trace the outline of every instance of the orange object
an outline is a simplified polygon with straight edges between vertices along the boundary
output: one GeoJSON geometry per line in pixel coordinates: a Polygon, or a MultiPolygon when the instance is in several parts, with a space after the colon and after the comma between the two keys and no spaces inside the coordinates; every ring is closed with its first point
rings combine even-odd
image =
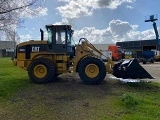
{"type": "Polygon", "coordinates": [[[122,51],[120,46],[113,45],[109,45],[108,48],[108,50],[112,52],[112,60],[118,60],[122,59],[122,51]]]}

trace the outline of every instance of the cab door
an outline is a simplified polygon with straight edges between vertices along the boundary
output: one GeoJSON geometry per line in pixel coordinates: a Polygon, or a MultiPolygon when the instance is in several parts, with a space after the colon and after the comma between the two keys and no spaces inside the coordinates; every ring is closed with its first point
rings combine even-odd
{"type": "Polygon", "coordinates": [[[63,31],[58,30],[57,32],[56,30],[55,37],[55,44],[54,51],[57,53],[66,53],[67,52],[66,41],[66,33],[67,32],[63,31]]]}
{"type": "Polygon", "coordinates": [[[60,53],[66,53],[66,45],[65,41],[66,37],[66,34],[64,30],[60,29],[60,27],[56,27],[50,26],[52,27],[47,27],[48,37],[48,50],[49,52],[60,53]]]}

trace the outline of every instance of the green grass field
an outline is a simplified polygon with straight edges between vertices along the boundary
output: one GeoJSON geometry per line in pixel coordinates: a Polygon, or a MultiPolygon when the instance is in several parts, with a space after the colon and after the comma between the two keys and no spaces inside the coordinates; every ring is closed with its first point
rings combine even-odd
{"type": "Polygon", "coordinates": [[[98,85],[84,85],[80,79],[75,77],[70,76],[68,77],[62,76],[58,82],[47,84],[35,84],[31,82],[28,77],[27,72],[17,67],[13,66],[12,61],[8,58],[1,58],[0,61],[0,120],[6,120],[10,119],[15,120],[19,119],[24,120],[24,119],[35,120],[92,120],[160,120],[160,84],[153,82],[147,83],[143,82],[137,83],[123,83],[119,81],[113,80],[105,80],[104,84],[98,85]],[[71,82],[70,78],[77,80],[71,82]]]}
{"type": "Polygon", "coordinates": [[[13,66],[12,62],[10,58],[1,58],[0,61],[0,99],[3,100],[9,98],[16,92],[20,89],[29,85],[28,79],[27,72],[17,67],[13,66]]]}

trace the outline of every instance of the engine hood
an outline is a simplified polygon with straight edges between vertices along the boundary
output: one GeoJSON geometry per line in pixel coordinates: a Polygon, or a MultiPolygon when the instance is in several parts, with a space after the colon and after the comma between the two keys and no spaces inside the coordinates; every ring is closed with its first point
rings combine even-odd
{"type": "Polygon", "coordinates": [[[18,48],[19,47],[27,45],[42,44],[47,44],[47,41],[34,40],[30,40],[30,41],[23,42],[18,44],[18,48]]]}

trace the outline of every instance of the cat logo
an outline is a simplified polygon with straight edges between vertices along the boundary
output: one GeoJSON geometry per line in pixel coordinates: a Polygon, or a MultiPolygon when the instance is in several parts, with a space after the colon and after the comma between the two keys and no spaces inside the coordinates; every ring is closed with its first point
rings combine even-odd
{"type": "Polygon", "coordinates": [[[41,47],[37,47],[33,46],[32,48],[32,52],[39,52],[40,48],[41,47]]]}

